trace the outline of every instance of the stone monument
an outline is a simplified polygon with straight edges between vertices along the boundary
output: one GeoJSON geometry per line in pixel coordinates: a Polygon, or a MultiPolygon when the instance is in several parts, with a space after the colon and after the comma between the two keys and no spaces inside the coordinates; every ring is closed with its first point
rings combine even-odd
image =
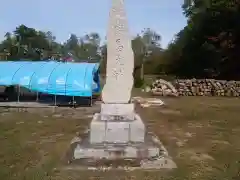
{"type": "Polygon", "coordinates": [[[169,157],[165,149],[157,138],[151,134],[147,133],[145,126],[139,115],[135,113],[134,105],[131,101],[131,94],[133,82],[134,57],[131,45],[131,42],[126,15],[124,8],[124,0],[112,0],[112,7],[110,13],[110,18],[107,35],[107,58],[106,83],[102,92],[102,97],[101,112],[95,114],[90,125],[90,131],[87,133],[85,138],[79,139],[72,142],[72,155],[70,161],[73,162],[78,162],[82,165],[93,166],[97,162],[102,162],[102,166],[107,165],[103,163],[111,161],[111,164],[119,164],[116,166],[125,166],[127,162],[134,162],[138,167],[145,168],[158,168],[167,167],[171,168],[175,166],[174,162],[169,157]],[[120,165],[119,160],[124,164],[120,165]]]}

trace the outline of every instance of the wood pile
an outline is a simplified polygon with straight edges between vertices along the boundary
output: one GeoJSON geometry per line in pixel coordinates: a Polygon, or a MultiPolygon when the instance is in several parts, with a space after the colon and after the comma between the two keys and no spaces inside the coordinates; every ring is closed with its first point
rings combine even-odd
{"type": "Polygon", "coordinates": [[[151,92],[155,95],[170,96],[178,96],[178,92],[176,88],[172,85],[173,84],[169,82],[162,79],[160,79],[156,80],[152,85],[151,88],[151,92]]]}
{"type": "Polygon", "coordinates": [[[170,85],[166,85],[166,83],[162,83],[162,80],[156,80],[156,81],[152,83],[151,90],[154,95],[173,96],[220,96],[235,97],[239,97],[240,95],[240,81],[228,81],[224,80],[204,79],[179,79],[172,82],[173,83],[168,82],[170,85]],[[170,86],[171,84],[174,88],[170,86]]]}

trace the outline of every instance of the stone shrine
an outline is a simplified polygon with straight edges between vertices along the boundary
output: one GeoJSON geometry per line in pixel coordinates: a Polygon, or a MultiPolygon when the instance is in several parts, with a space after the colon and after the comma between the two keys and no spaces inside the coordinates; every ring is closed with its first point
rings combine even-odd
{"type": "Polygon", "coordinates": [[[135,108],[133,103],[131,103],[131,93],[133,85],[133,80],[134,58],[133,51],[131,45],[131,39],[129,33],[124,5],[124,0],[112,0],[112,7],[110,13],[110,18],[107,35],[107,59],[106,82],[102,92],[102,97],[101,112],[95,114],[90,125],[90,130],[83,139],[75,139],[72,143],[72,155],[70,161],[73,162],[78,162],[79,165],[88,167],[92,167],[99,163],[103,166],[107,166],[106,161],[118,166],[125,166],[128,161],[134,162],[135,166],[148,169],[155,168],[172,168],[176,166],[159,140],[151,134],[146,132],[145,126],[139,115],[135,113],[135,108]],[[119,160],[123,161],[123,164],[119,165],[119,160]]]}

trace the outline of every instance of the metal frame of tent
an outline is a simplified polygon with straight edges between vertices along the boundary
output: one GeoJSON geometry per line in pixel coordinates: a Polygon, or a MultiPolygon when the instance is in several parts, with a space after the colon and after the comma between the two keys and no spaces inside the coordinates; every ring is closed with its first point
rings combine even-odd
{"type": "MultiPolygon", "coordinates": [[[[0,102],[0,106],[9,106],[10,103],[11,107],[15,107],[13,106],[19,107],[20,103],[21,105],[24,103],[20,101],[21,93],[21,87],[23,87],[19,84],[13,84],[9,86],[13,86],[17,87],[17,101],[14,106],[14,103],[5,102],[0,102]]],[[[65,95],[54,94],[50,94],[46,92],[42,92],[38,91],[35,90],[36,94],[36,97],[35,102],[39,102],[39,94],[47,94],[54,97],[53,104],[54,102],[54,106],[58,106],[60,104],[57,104],[57,97],[59,96],[63,96],[65,95]]],[[[70,103],[68,103],[68,105],[74,107],[79,104],[75,104],[76,100],[76,97],[79,97],[74,95],[72,96],[68,95],[64,97],[71,97],[68,99],[71,99],[70,103]]],[[[93,90],[90,97],[89,95],[87,98],[91,98],[89,100],[89,105],[92,106],[93,104],[93,92],[94,94],[93,90]]],[[[100,82],[97,82],[99,87],[97,88],[100,88],[100,82]]],[[[16,73],[20,68],[13,74],[15,75],[16,73]]],[[[1,62],[0,64],[0,69],[1,67],[1,62]]],[[[63,63],[66,64],[70,64],[68,63],[63,63]]],[[[96,72],[94,73],[98,73],[100,72],[96,72]]],[[[13,82],[13,78],[12,76],[12,80],[13,82]]],[[[3,86],[7,86],[5,85],[3,84],[3,86]]],[[[101,80],[99,79],[98,79],[99,81],[101,80]]],[[[82,98],[86,98],[86,96],[85,97],[82,98]]],[[[1,75],[0,78],[1,80],[1,75]]],[[[1,86],[1,81],[0,84],[1,86]]],[[[76,64],[75,62],[74,64],[76,64]]],[[[79,64],[81,64],[80,62],[79,64]]],[[[34,92],[33,90],[32,92],[34,92]]],[[[50,105],[49,107],[51,107],[50,105]]],[[[99,74],[98,75],[99,77],[99,74]]],[[[100,89],[99,90],[100,92],[100,89]]]]}

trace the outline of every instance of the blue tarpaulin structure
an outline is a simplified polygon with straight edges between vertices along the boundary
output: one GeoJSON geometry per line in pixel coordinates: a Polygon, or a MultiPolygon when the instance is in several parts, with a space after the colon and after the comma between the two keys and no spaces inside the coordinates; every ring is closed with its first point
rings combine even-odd
{"type": "Polygon", "coordinates": [[[99,63],[77,63],[49,62],[41,61],[37,62],[25,61],[5,61],[0,63],[0,86],[7,86],[16,85],[27,88],[32,91],[34,91],[48,94],[70,96],[74,96],[91,97],[95,93],[100,92],[99,65],[99,63]]]}

